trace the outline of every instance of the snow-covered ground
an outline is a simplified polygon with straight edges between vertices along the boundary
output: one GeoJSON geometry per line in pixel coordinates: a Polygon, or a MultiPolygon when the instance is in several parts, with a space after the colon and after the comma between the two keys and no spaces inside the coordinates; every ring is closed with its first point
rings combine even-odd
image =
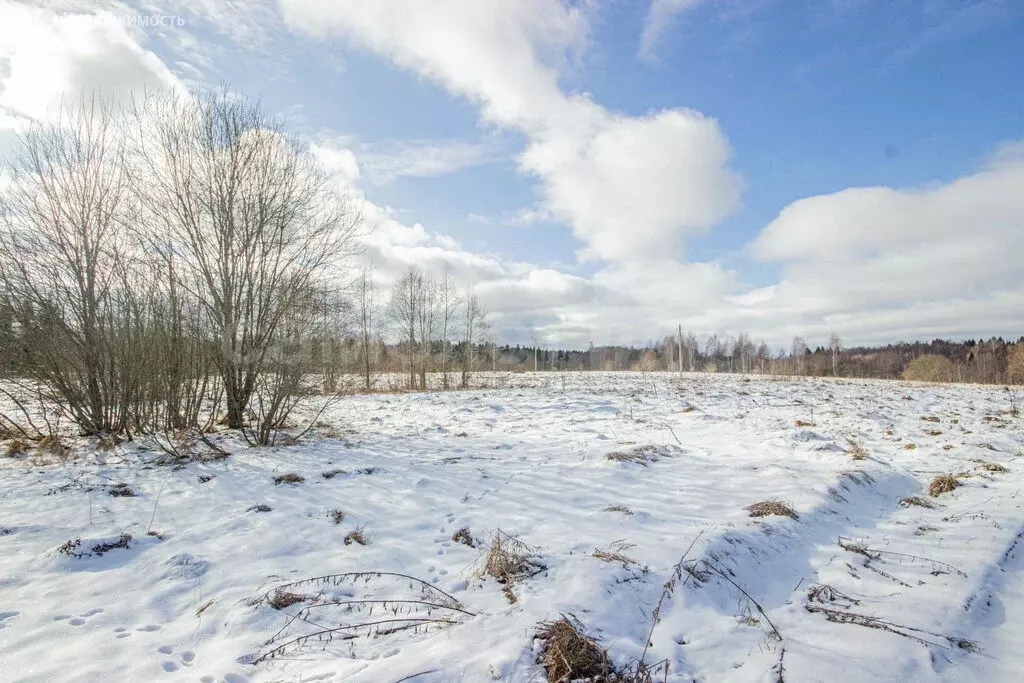
{"type": "Polygon", "coordinates": [[[153,464],[161,454],[123,445],[56,465],[30,453],[0,461],[0,681],[488,681],[542,681],[537,624],[573,614],[621,666],[641,656],[667,581],[691,544],[674,588],[664,599],[645,662],[668,661],[668,681],[1019,680],[1024,667],[1024,456],[1024,419],[1010,413],[1015,396],[1004,388],[698,375],[584,374],[508,375],[501,390],[356,396],[338,401],[321,419],[336,427],[286,447],[253,449],[222,433],[229,458],[177,467],[153,464]],[[480,575],[486,546],[497,529],[533,547],[533,572],[508,588],[480,575]],[[797,517],[751,517],[746,507],[765,500],[787,502],[797,517]],[[929,481],[944,474],[963,474],[952,492],[928,496],[929,481]],[[325,637],[300,640],[304,634],[371,622],[325,637]],[[265,599],[291,595],[305,601],[276,608],[265,599]],[[627,556],[611,563],[594,556],[596,548],[627,556]],[[451,538],[467,526],[476,548],[451,538]],[[293,472],[304,481],[276,484],[275,478],[293,472]],[[647,462],[608,458],[608,454],[636,455],[647,462]],[[345,539],[360,528],[368,544],[345,539]],[[911,496],[931,505],[900,504],[911,496]]]}

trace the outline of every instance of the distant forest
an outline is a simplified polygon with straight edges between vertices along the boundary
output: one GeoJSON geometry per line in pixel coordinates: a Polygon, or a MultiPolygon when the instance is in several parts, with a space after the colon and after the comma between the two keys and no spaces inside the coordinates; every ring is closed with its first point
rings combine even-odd
{"type": "MultiPolygon", "coordinates": [[[[836,334],[829,345],[811,348],[798,336],[790,347],[772,352],[764,342],[755,346],[745,334],[733,339],[722,339],[711,335],[704,344],[698,344],[694,336],[684,337],[681,350],[683,371],[692,371],[815,376],[829,376],[1005,384],[1024,384],[1024,336],[1014,342],[1001,339],[954,341],[936,339],[930,342],[899,342],[877,347],[859,346],[845,348],[836,334]]],[[[537,370],[675,371],[680,369],[680,346],[675,335],[642,347],[598,346],[583,350],[536,350],[537,370]]],[[[532,347],[498,346],[496,369],[533,370],[535,351],[532,347]]]]}

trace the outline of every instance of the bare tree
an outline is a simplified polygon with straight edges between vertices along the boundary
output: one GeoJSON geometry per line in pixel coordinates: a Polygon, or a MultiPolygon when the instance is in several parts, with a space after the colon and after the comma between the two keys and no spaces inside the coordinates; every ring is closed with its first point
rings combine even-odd
{"type": "Polygon", "coordinates": [[[153,223],[160,232],[163,258],[175,258],[182,288],[201,305],[216,341],[215,361],[223,381],[229,427],[240,429],[270,350],[278,340],[279,329],[287,313],[305,305],[306,298],[326,288],[345,257],[353,252],[360,216],[335,190],[330,177],[309,150],[286,138],[278,123],[256,105],[225,91],[194,98],[162,93],[144,98],[135,111],[144,147],[137,157],[146,163],[145,181],[153,223]]]}
{"type": "Polygon", "coordinates": [[[421,349],[419,370],[420,384],[421,390],[427,390],[427,373],[432,357],[432,345],[436,335],[439,318],[439,299],[437,283],[428,275],[424,275],[420,281],[417,323],[421,349]]]}
{"type": "Polygon", "coordinates": [[[371,267],[366,265],[362,270],[359,278],[356,283],[355,300],[361,359],[361,367],[365,389],[369,390],[372,386],[373,352],[373,344],[379,323],[376,308],[376,290],[371,267]]]}
{"type": "Polygon", "coordinates": [[[828,343],[831,354],[832,370],[834,376],[838,376],[838,363],[840,351],[841,351],[842,343],[838,333],[832,331],[828,343]]]}
{"type": "Polygon", "coordinates": [[[9,300],[17,302],[23,336],[24,363],[31,376],[43,382],[50,398],[58,401],[85,433],[124,432],[130,425],[132,404],[138,399],[137,388],[126,375],[139,366],[122,355],[132,351],[131,341],[125,334],[137,334],[142,320],[132,314],[136,289],[124,285],[132,280],[126,273],[132,248],[126,226],[135,214],[123,143],[112,108],[94,98],[77,106],[63,105],[54,122],[33,124],[16,142],[10,184],[0,208],[4,228],[0,236],[0,272],[9,300]]]}
{"type": "Polygon", "coordinates": [[[799,336],[795,336],[793,339],[791,349],[791,355],[794,360],[796,374],[803,374],[804,370],[804,362],[807,351],[807,346],[803,337],[799,336]]]}
{"type": "Polygon", "coordinates": [[[441,320],[441,347],[440,351],[441,359],[442,383],[445,390],[449,389],[449,369],[448,365],[449,353],[449,338],[461,304],[461,300],[452,278],[449,266],[445,263],[438,286],[439,305],[441,320]]]}
{"type": "MultiPolygon", "coordinates": [[[[469,384],[470,375],[475,369],[475,348],[486,337],[487,329],[486,314],[476,294],[470,290],[463,309],[463,345],[461,386],[465,389],[469,384]]],[[[492,347],[492,366],[495,361],[494,351],[492,347]]]]}
{"type": "Polygon", "coordinates": [[[417,366],[417,322],[419,318],[419,308],[421,301],[421,291],[423,287],[423,275],[417,267],[411,266],[393,287],[389,308],[389,313],[400,331],[407,353],[407,365],[409,376],[409,388],[415,391],[417,382],[416,370],[417,366]]]}

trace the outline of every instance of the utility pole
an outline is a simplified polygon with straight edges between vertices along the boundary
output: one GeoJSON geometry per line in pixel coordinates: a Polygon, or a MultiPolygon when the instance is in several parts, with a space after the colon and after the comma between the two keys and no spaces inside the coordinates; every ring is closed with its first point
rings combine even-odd
{"type": "Polygon", "coordinates": [[[679,352],[678,365],[678,370],[681,377],[683,370],[683,339],[682,334],[681,325],[678,325],[677,330],[678,337],[677,338],[677,343],[679,352]]]}

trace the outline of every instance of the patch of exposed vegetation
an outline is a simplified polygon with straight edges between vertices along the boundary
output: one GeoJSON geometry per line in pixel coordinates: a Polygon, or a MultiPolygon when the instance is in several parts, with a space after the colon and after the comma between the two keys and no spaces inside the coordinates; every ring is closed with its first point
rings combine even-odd
{"type": "Polygon", "coordinates": [[[454,533],[452,537],[452,541],[465,545],[471,548],[475,547],[475,542],[470,532],[470,528],[467,526],[461,528],[454,533]]]}
{"type": "Polygon", "coordinates": [[[772,499],[752,504],[746,508],[750,513],[750,517],[783,516],[798,520],[798,515],[788,503],[777,499],[772,499]]]}
{"type": "Polygon", "coordinates": [[[571,681],[600,681],[611,680],[615,672],[606,651],[599,646],[595,640],[587,635],[578,621],[564,616],[554,622],[541,624],[537,636],[543,642],[538,663],[544,667],[548,683],[565,683],[571,681]]]}
{"type": "Polygon", "coordinates": [[[931,497],[936,497],[944,493],[951,492],[959,486],[959,475],[947,474],[943,474],[935,477],[929,484],[928,492],[931,497]]]}

